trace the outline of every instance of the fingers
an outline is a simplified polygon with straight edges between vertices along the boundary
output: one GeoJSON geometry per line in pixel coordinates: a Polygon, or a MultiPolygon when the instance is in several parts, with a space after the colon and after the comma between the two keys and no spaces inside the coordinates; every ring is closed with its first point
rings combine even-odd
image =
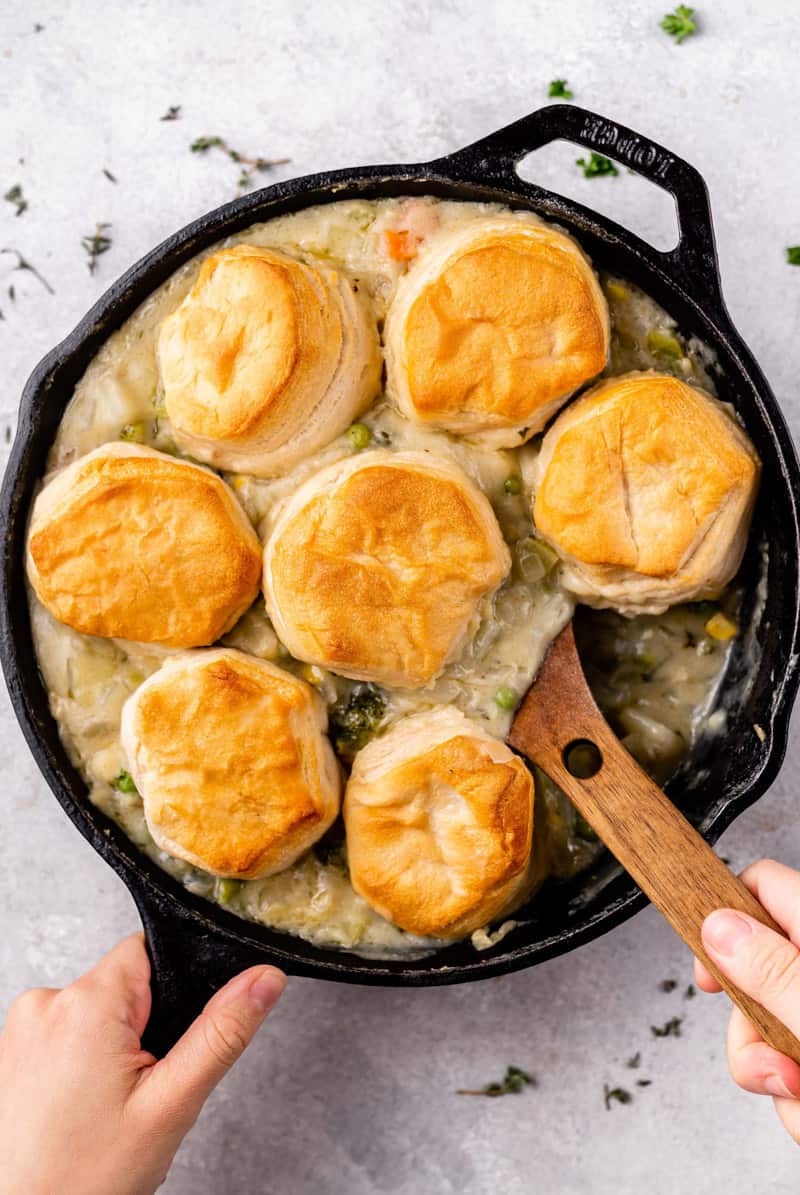
{"type": "Polygon", "coordinates": [[[750,866],[742,873],[741,878],[763,906],[786,932],[795,945],[800,946],[800,872],[794,870],[773,860],[763,859],[750,866]]]}
{"type": "Polygon", "coordinates": [[[743,991],[755,999],[792,1031],[796,1036],[800,1036],[800,952],[794,944],[747,915],[730,909],[722,909],[711,912],[702,925],[702,938],[704,946],[712,962],[743,991]]]}
{"type": "Polygon", "coordinates": [[[243,1052],[264,1019],[278,1001],[286,983],[286,977],[277,968],[262,966],[252,968],[238,975],[213,996],[203,1011],[165,1058],[158,1062],[147,1075],[142,1087],[142,1098],[157,1101],[166,1112],[180,1120],[184,1133],[195,1120],[209,1094],[243,1052]]]}
{"type": "Polygon", "coordinates": [[[694,959],[694,972],[696,983],[703,991],[713,994],[722,991],[722,987],[699,959],[694,959]]]}
{"type": "Polygon", "coordinates": [[[95,996],[101,996],[102,1010],[105,1015],[114,1014],[124,1021],[141,1037],[149,1017],[151,1006],[150,977],[150,964],[141,932],[124,939],[111,951],[73,985],[78,988],[91,988],[95,996]]]}
{"type": "Polygon", "coordinates": [[[800,1099],[800,1066],[763,1042],[758,1032],[739,1010],[734,1007],[729,1024],[727,1050],[729,1067],[735,1082],[744,1089],[755,1094],[800,1099]]]}

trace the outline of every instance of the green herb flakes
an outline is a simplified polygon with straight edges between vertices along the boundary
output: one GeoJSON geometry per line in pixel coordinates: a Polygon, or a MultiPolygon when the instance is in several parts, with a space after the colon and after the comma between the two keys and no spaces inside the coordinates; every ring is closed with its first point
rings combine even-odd
{"type": "Polygon", "coordinates": [[[694,34],[697,30],[697,23],[695,19],[695,9],[681,4],[671,13],[665,15],[660,23],[660,28],[673,38],[677,44],[681,44],[686,38],[694,34]]]}
{"type": "Polygon", "coordinates": [[[537,1087],[537,1079],[517,1066],[508,1066],[502,1082],[492,1082],[480,1089],[458,1089],[457,1094],[462,1095],[496,1097],[511,1094],[520,1094],[526,1086],[537,1087]]]}
{"type": "Polygon", "coordinates": [[[614,163],[606,157],[593,151],[590,155],[589,159],[582,158],[576,160],[576,164],[581,167],[586,178],[592,178],[606,176],[617,176],[619,172],[614,163]]]}

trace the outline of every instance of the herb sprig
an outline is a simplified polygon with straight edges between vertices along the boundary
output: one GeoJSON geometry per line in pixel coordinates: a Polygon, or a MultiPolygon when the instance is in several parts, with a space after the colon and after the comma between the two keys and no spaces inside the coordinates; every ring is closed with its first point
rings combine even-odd
{"type": "Polygon", "coordinates": [[[526,1086],[536,1087],[537,1081],[534,1077],[518,1067],[509,1065],[506,1070],[505,1076],[501,1082],[492,1082],[480,1089],[458,1089],[456,1094],[474,1096],[484,1096],[493,1098],[509,1094],[520,1094],[526,1086]]]}
{"type": "Polygon", "coordinates": [[[218,149],[226,155],[241,168],[237,186],[239,191],[246,191],[253,184],[253,175],[257,172],[266,172],[277,166],[286,164],[291,160],[287,158],[270,159],[262,157],[253,157],[247,156],[234,149],[222,138],[217,136],[195,138],[190,147],[192,153],[204,153],[211,149],[218,149]]]}
{"type": "Polygon", "coordinates": [[[555,79],[550,82],[548,93],[549,97],[566,99],[570,100],[574,98],[574,93],[568,88],[566,79],[555,79]]]}
{"type": "Polygon", "coordinates": [[[604,1084],[604,1101],[606,1109],[611,1110],[612,1100],[623,1105],[630,1104],[633,1100],[633,1096],[630,1091],[622,1087],[618,1087],[610,1088],[608,1084],[604,1084]]]}
{"type": "Polygon", "coordinates": [[[584,158],[576,159],[576,164],[581,167],[586,178],[592,178],[606,176],[615,176],[619,173],[617,168],[611,160],[602,155],[592,151],[588,160],[584,158]]]}
{"type": "Polygon", "coordinates": [[[670,1036],[681,1037],[681,1027],[683,1018],[675,1016],[666,1021],[663,1026],[651,1026],[651,1032],[655,1038],[665,1038],[670,1036]]]}
{"type": "Polygon", "coordinates": [[[28,203],[23,194],[22,188],[20,184],[15,184],[6,191],[4,195],[4,199],[16,207],[15,216],[20,217],[28,207],[28,203]]]}
{"type": "Polygon", "coordinates": [[[660,23],[660,27],[679,44],[697,31],[697,25],[694,8],[681,4],[671,13],[665,15],[660,23]]]}
{"type": "Polygon", "coordinates": [[[83,237],[81,243],[88,256],[87,265],[91,275],[97,271],[98,259],[111,248],[113,242],[107,231],[112,227],[109,222],[97,223],[94,233],[83,237]]]}
{"type": "Polygon", "coordinates": [[[45,288],[50,294],[54,294],[55,292],[49,283],[39,271],[17,250],[13,248],[1,248],[0,253],[14,255],[17,259],[17,264],[12,268],[15,270],[30,272],[45,288]]]}

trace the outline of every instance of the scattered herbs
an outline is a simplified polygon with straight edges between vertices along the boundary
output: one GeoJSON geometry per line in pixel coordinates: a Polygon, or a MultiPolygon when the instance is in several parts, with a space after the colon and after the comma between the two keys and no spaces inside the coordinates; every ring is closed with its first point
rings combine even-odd
{"type": "Polygon", "coordinates": [[[677,988],[678,984],[677,980],[671,979],[665,979],[660,982],[658,986],[660,991],[667,993],[674,991],[677,988]]]}
{"type": "Polygon", "coordinates": [[[96,225],[95,232],[82,238],[81,243],[88,256],[88,267],[90,274],[95,274],[99,257],[108,251],[112,244],[112,240],[105,230],[111,229],[111,224],[103,222],[96,225]]]}
{"type": "Polygon", "coordinates": [[[171,105],[160,119],[161,122],[169,122],[179,120],[181,113],[181,105],[171,105]]]}
{"type": "Polygon", "coordinates": [[[689,999],[694,998],[696,994],[696,990],[694,985],[690,983],[687,987],[684,993],[684,998],[689,999]]]}
{"type": "Polygon", "coordinates": [[[26,271],[31,273],[45,288],[51,294],[55,293],[52,287],[38,270],[16,249],[7,247],[0,249],[0,254],[11,254],[17,257],[17,264],[12,268],[15,270],[26,271]]]}
{"type": "Polygon", "coordinates": [[[116,184],[118,180],[111,171],[106,168],[103,168],[102,172],[105,177],[111,182],[116,184]]]}
{"type": "Polygon", "coordinates": [[[655,1038],[665,1038],[670,1036],[681,1037],[681,1027],[683,1018],[675,1016],[666,1021],[663,1026],[651,1026],[651,1032],[655,1038]]]}
{"type": "Polygon", "coordinates": [[[610,1111],[613,1100],[623,1105],[630,1104],[633,1100],[633,1096],[627,1089],[620,1087],[610,1088],[608,1084],[604,1084],[604,1100],[606,1109],[610,1111]]]}
{"type": "Polygon", "coordinates": [[[128,794],[133,794],[139,792],[132,777],[128,771],[122,770],[118,775],[113,782],[114,787],[119,791],[128,794]]]}
{"type": "Polygon", "coordinates": [[[334,703],[329,712],[330,735],[338,753],[345,755],[352,755],[363,747],[374,734],[382,718],[386,708],[386,699],[378,689],[367,683],[354,688],[346,701],[334,703]]]}
{"type": "Polygon", "coordinates": [[[641,1063],[641,1052],[638,1052],[630,1058],[629,1058],[626,1064],[627,1067],[633,1069],[638,1069],[641,1063]]]}
{"type": "Polygon", "coordinates": [[[786,251],[788,264],[800,266],[800,245],[787,247],[786,251]]]}
{"type": "Polygon", "coordinates": [[[522,1092],[526,1086],[536,1086],[537,1082],[535,1078],[517,1066],[508,1066],[502,1082],[493,1082],[480,1089],[458,1089],[456,1094],[462,1095],[495,1097],[510,1094],[517,1094],[522,1092]]]}
{"type": "Polygon", "coordinates": [[[548,94],[551,97],[563,98],[569,100],[574,98],[573,92],[567,87],[567,80],[563,79],[556,79],[550,82],[548,94]]]}
{"type": "Polygon", "coordinates": [[[576,164],[581,167],[586,178],[592,178],[606,176],[615,176],[619,173],[617,168],[611,160],[602,155],[592,151],[588,160],[583,158],[576,160],[576,164]]]}
{"type": "Polygon", "coordinates": [[[8,189],[4,195],[4,199],[16,207],[15,215],[18,217],[22,215],[29,205],[24,197],[21,185],[16,184],[8,189]]]}
{"type": "Polygon", "coordinates": [[[681,4],[671,13],[665,15],[660,23],[660,28],[673,38],[677,44],[681,44],[686,38],[697,31],[694,9],[685,5],[681,4]]]}
{"type": "Polygon", "coordinates": [[[289,162],[290,158],[269,159],[261,157],[249,157],[230,147],[224,139],[218,136],[200,137],[192,142],[190,148],[192,153],[204,153],[211,149],[218,149],[226,155],[241,168],[237,186],[239,191],[245,191],[252,185],[253,175],[257,172],[265,172],[275,167],[289,162]]]}

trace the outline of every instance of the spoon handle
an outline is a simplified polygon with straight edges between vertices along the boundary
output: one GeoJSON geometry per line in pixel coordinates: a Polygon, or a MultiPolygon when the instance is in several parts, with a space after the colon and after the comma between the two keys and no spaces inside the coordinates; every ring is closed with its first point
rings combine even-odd
{"type": "Polygon", "coordinates": [[[597,707],[584,679],[570,626],[554,644],[516,716],[508,742],[535,763],[559,785],[671,926],[715,977],[731,999],[771,1046],[800,1064],[800,1043],[785,1025],[723,975],[705,953],[700,932],[703,920],[713,910],[725,906],[742,912],[786,936],[738,877],[726,866],[661,789],[643,771],[616,738],[597,707]],[[576,740],[587,740],[599,749],[602,761],[598,771],[588,779],[577,778],[564,764],[564,750],[576,740]]]}

